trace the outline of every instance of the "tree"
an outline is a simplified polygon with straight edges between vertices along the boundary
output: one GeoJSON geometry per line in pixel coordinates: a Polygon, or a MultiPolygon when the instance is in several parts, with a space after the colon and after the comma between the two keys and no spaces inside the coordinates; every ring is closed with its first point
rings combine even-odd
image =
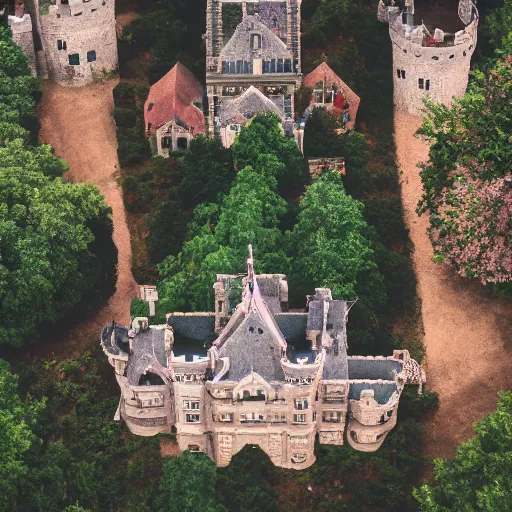
{"type": "Polygon", "coordinates": [[[186,227],[190,217],[188,211],[184,210],[183,205],[178,201],[169,200],[159,203],[149,217],[148,222],[149,234],[148,241],[151,258],[154,262],[158,262],[170,255],[177,255],[180,251],[186,236],[186,227]]]}
{"type": "Polygon", "coordinates": [[[277,190],[279,194],[286,198],[294,199],[302,192],[304,185],[309,181],[309,169],[293,138],[285,137],[282,132],[279,119],[274,113],[257,114],[249,124],[242,128],[232,147],[233,159],[237,169],[242,169],[247,166],[254,166],[260,155],[265,154],[273,155],[284,165],[275,177],[278,183],[277,190]]]}
{"type": "Polygon", "coordinates": [[[298,222],[290,235],[291,246],[295,258],[291,277],[303,294],[317,287],[326,287],[332,290],[333,297],[337,299],[354,300],[357,296],[357,285],[370,275],[378,276],[377,281],[382,280],[377,271],[367,233],[368,227],[362,215],[363,204],[353,199],[345,193],[341,178],[336,172],[331,171],[323,175],[307,188],[305,194],[300,203],[298,222]]]}
{"type": "Polygon", "coordinates": [[[235,173],[230,150],[226,149],[219,140],[202,136],[198,136],[192,140],[189,151],[180,159],[180,167],[183,177],[179,186],[179,196],[186,208],[193,208],[201,203],[210,202],[217,202],[219,194],[227,194],[235,177],[235,173]]]}
{"type": "Polygon", "coordinates": [[[458,167],[473,169],[480,168],[479,179],[486,181],[504,177],[509,171],[512,158],[512,146],[510,136],[512,132],[512,68],[509,57],[497,61],[494,67],[486,74],[481,71],[475,71],[468,91],[463,98],[455,99],[451,108],[426,100],[426,105],[428,113],[419,132],[431,143],[428,162],[420,173],[424,187],[423,210],[433,207],[432,202],[435,197],[452,184],[458,167]]]}
{"type": "Polygon", "coordinates": [[[12,41],[11,36],[11,31],[8,27],[0,25],[0,69],[10,77],[16,77],[30,74],[30,71],[26,57],[21,48],[12,41]]]}
{"type": "Polygon", "coordinates": [[[492,282],[504,282],[512,280],[512,235],[510,228],[512,221],[512,174],[490,181],[483,181],[473,178],[470,173],[460,170],[451,187],[445,188],[439,197],[434,200],[435,211],[432,215],[430,234],[438,262],[448,261],[463,277],[478,278],[484,284],[492,282]]]}
{"type": "Polygon", "coordinates": [[[227,510],[216,502],[216,492],[217,472],[215,464],[204,454],[194,453],[186,451],[176,457],[167,458],[164,463],[162,476],[160,484],[160,495],[158,501],[160,512],[223,512],[227,510]]]}
{"type": "Polygon", "coordinates": [[[247,246],[253,243],[258,272],[279,272],[286,273],[289,268],[289,261],[283,249],[283,236],[278,227],[280,218],[286,211],[286,202],[275,192],[276,180],[272,174],[276,167],[274,158],[260,158],[258,165],[261,171],[257,172],[251,167],[246,167],[238,173],[229,194],[224,198],[219,211],[210,204],[198,205],[190,229],[196,235],[186,241],[179,255],[166,258],[158,267],[162,279],[159,284],[159,302],[157,306],[162,311],[207,311],[212,309],[214,303],[212,286],[217,273],[237,273],[246,271],[247,246]]]}
{"type": "Polygon", "coordinates": [[[444,512],[503,511],[510,510],[512,503],[512,391],[500,393],[496,411],[479,421],[475,427],[477,434],[474,438],[458,447],[455,458],[451,460],[435,459],[434,482],[429,485],[424,485],[413,492],[420,505],[420,509],[425,512],[444,512]]]}
{"type": "Polygon", "coordinates": [[[103,199],[95,187],[83,184],[64,184],[60,178],[52,180],[40,172],[32,170],[29,157],[28,167],[0,167],[0,342],[19,346],[27,336],[34,335],[40,322],[54,322],[63,317],[80,299],[84,292],[95,285],[98,269],[98,263],[90,248],[95,240],[95,234],[89,226],[105,225],[111,229],[110,209],[104,204],[103,199]]]}
{"type": "Polygon", "coordinates": [[[44,401],[39,402],[29,399],[24,401],[19,397],[17,379],[10,371],[10,366],[6,361],[0,360],[0,446],[2,446],[2,455],[0,459],[0,494],[2,498],[0,505],[0,512],[9,512],[15,509],[15,503],[18,492],[18,482],[28,476],[29,469],[24,459],[25,455],[37,440],[31,429],[38,417],[39,412],[44,406],[44,401]]]}

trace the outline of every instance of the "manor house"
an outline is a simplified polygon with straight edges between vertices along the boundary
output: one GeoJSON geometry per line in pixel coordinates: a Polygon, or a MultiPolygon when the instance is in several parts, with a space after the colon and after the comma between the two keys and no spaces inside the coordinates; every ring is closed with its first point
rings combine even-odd
{"type": "Polygon", "coordinates": [[[129,327],[112,323],[102,331],[101,344],[115,373],[122,393],[116,418],[124,420],[134,435],[150,436],[164,432],[175,433],[181,450],[204,452],[219,466],[226,466],[245,445],[257,445],[266,452],[276,466],[297,469],[308,468],[315,460],[314,448],[316,435],[321,444],[343,445],[347,441],[354,449],[369,452],[377,450],[396,424],[399,399],[406,383],[423,386],[425,375],[418,363],[410,357],[407,350],[397,350],[390,356],[348,356],[346,324],[353,302],[332,299],[330,289],[318,288],[307,300],[305,310],[291,311],[288,306],[288,284],[285,274],[255,274],[251,248],[246,275],[218,275],[214,288],[215,313],[169,313],[165,325],[150,325],[147,318],[135,318],[129,327]]]}

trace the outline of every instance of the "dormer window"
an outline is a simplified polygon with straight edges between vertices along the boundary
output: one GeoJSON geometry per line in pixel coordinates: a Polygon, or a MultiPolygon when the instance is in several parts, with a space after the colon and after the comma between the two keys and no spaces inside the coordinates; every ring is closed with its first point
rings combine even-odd
{"type": "Polygon", "coordinates": [[[259,34],[251,34],[251,49],[253,50],[257,50],[261,49],[262,43],[261,35],[259,34]]]}

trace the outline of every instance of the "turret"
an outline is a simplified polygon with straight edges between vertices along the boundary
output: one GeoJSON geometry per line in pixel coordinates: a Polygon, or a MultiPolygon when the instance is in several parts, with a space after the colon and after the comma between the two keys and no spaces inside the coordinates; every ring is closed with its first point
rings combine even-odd
{"type": "Polygon", "coordinates": [[[103,74],[117,69],[118,62],[115,11],[115,0],[34,0],[34,11],[42,47],[38,58],[41,75],[47,74],[50,79],[62,85],[84,85],[92,82],[103,74]]]}
{"type": "Polygon", "coordinates": [[[416,115],[421,115],[424,108],[424,99],[429,96],[433,101],[450,106],[454,97],[463,97],[467,87],[471,58],[475,48],[477,39],[478,12],[471,0],[459,0],[458,14],[460,30],[446,31],[424,22],[415,11],[413,0],[407,0],[403,3],[392,0],[379,0],[378,15],[379,21],[388,22],[393,51],[394,103],[397,109],[416,115]]]}

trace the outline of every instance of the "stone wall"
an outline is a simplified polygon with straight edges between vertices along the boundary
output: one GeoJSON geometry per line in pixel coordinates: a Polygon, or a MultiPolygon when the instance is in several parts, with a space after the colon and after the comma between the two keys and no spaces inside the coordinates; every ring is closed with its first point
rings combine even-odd
{"type": "Polygon", "coordinates": [[[466,91],[472,55],[475,49],[478,19],[475,19],[470,26],[466,27],[465,33],[459,39],[458,44],[437,47],[425,46],[406,38],[402,32],[396,29],[396,23],[390,23],[390,34],[393,50],[394,103],[396,108],[410,113],[414,115],[422,115],[424,107],[423,99],[429,96],[432,100],[450,106],[454,97],[462,97],[466,91]]]}
{"type": "Polygon", "coordinates": [[[36,75],[36,60],[32,30],[32,23],[30,14],[25,14],[21,19],[14,16],[9,16],[8,22],[12,32],[12,38],[15,43],[22,48],[27,57],[29,65],[33,74],[36,75]]]}
{"type": "Polygon", "coordinates": [[[100,77],[104,71],[109,72],[117,69],[118,62],[115,11],[115,0],[91,0],[85,4],[70,0],[69,5],[63,5],[57,0],[57,5],[51,5],[47,11],[39,6],[40,0],[34,0],[35,11],[37,18],[37,24],[45,56],[49,78],[62,85],[84,85],[92,82],[96,77],[100,77]]]}

